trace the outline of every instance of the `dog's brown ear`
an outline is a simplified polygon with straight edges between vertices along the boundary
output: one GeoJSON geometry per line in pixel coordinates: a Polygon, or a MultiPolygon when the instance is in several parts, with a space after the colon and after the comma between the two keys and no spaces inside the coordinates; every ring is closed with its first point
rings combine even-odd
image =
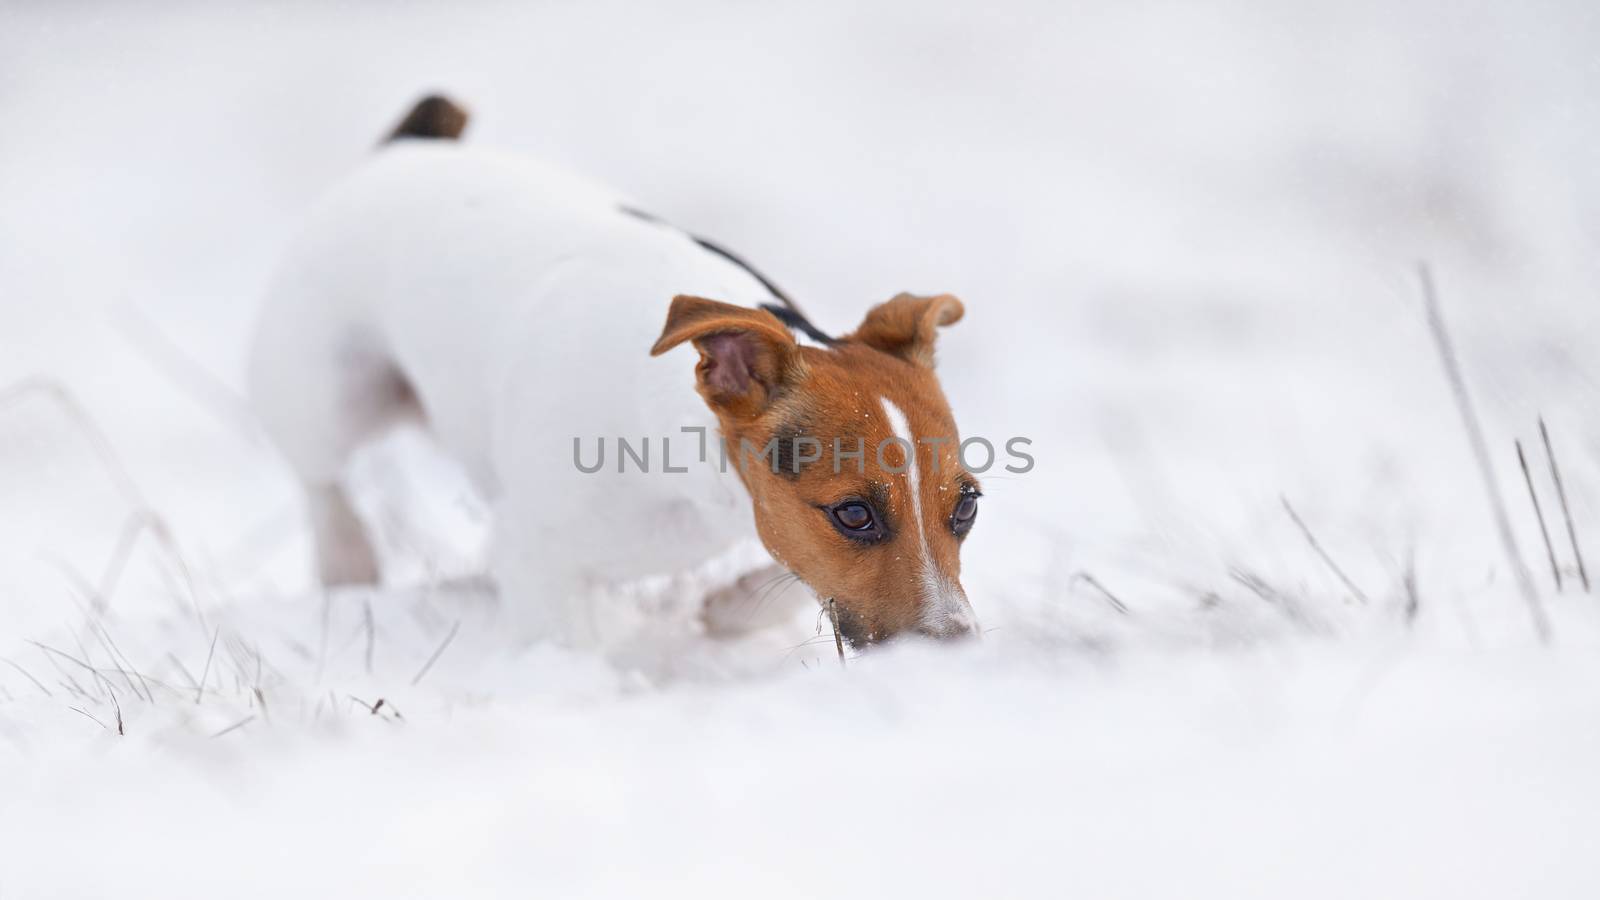
{"type": "Polygon", "coordinates": [[[846,338],[921,365],[932,367],[938,327],[953,324],[963,316],[964,308],[960,300],[951,295],[920,296],[901,294],[871,309],[858,329],[846,338]]]}
{"type": "Polygon", "coordinates": [[[755,416],[765,409],[781,388],[798,377],[801,364],[796,341],[788,328],[771,313],[681,294],[672,300],[663,332],[651,350],[652,356],[661,354],[689,340],[701,354],[696,370],[699,391],[711,407],[736,417],[755,416]]]}

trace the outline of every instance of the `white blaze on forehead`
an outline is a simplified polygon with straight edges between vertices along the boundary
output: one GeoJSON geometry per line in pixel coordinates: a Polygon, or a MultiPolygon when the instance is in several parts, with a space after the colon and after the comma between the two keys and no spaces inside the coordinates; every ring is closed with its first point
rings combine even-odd
{"type": "Polygon", "coordinates": [[[907,467],[908,484],[924,560],[928,558],[928,545],[921,512],[919,465],[917,459],[915,440],[906,417],[901,409],[887,398],[880,398],[881,404],[890,423],[893,434],[902,444],[907,454],[907,467]]]}
{"type": "Polygon", "coordinates": [[[923,628],[935,634],[976,631],[976,622],[969,602],[957,584],[939,572],[932,559],[922,512],[919,466],[916,441],[904,412],[888,398],[884,397],[879,400],[895,436],[907,453],[906,475],[919,542],[922,576],[923,628]]]}

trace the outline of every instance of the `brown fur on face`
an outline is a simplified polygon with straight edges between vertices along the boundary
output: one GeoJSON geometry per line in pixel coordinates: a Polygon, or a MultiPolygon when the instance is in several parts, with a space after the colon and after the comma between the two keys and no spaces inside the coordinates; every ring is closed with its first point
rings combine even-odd
{"type": "Polygon", "coordinates": [[[842,631],[855,644],[871,643],[910,631],[950,637],[972,631],[971,617],[934,615],[940,610],[967,608],[959,583],[961,539],[952,527],[952,516],[964,493],[977,493],[977,481],[959,464],[959,434],[932,367],[936,329],[960,319],[963,307],[954,297],[901,295],[872,309],[858,330],[825,349],[800,345],[772,314],[692,297],[675,297],[663,335],[651,352],[659,354],[687,339],[700,351],[696,387],[718,417],[730,458],[752,497],[758,533],[776,560],[802,578],[820,598],[837,600],[842,631]],[[869,506],[882,539],[868,543],[836,526],[832,510],[851,501],[869,506]],[[884,400],[899,411],[915,440],[915,479],[884,400]]]}

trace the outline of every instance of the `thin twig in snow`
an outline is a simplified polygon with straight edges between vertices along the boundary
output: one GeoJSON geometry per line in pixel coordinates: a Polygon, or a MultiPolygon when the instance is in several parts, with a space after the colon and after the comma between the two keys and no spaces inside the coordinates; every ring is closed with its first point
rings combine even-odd
{"type": "Polygon", "coordinates": [[[378,717],[385,722],[405,722],[404,717],[393,704],[388,702],[385,698],[380,697],[374,703],[370,704],[356,696],[349,695],[351,702],[358,705],[372,715],[378,717]],[[386,708],[390,714],[387,718],[379,714],[386,708]]]}
{"type": "Polygon", "coordinates": [[[112,554],[102,572],[100,583],[94,599],[97,610],[102,612],[107,609],[139,537],[145,531],[147,519],[141,510],[130,514],[120,533],[112,554]]]}
{"type": "MultiPolygon", "coordinates": [[[[143,491],[136,484],[127,465],[116,452],[108,436],[70,391],[61,385],[46,381],[32,387],[44,391],[73,421],[87,438],[96,454],[118,484],[120,491],[133,510],[119,542],[119,553],[131,554],[133,545],[141,534],[149,533],[176,568],[183,581],[195,616],[203,622],[197,587],[189,565],[164,518],[145,498],[143,491]]],[[[127,560],[125,556],[119,561],[114,557],[103,576],[98,602],[109,605],[116,582],[127,560]]]]}
{"type": "Polygon", "coordinates": [[[1404,617],[1408,626],[1413,624],[1418,614],[1420,607],[1420,597],[1417,584],[1415,548],[1413,545],[1408,553],[1402,580],[1406,596],[1404,610],[1404,617]]]}
{"type": "Polygon", "coordinates": [[[836,601],[833,597],[828,600],[828,609],[833,631],[834,640],[841,667],[846,666],[846,660],[842,638],[836,601]]]}
{"type": "Polygon", "coordinates": [[[202,700],[205,685],[209,676],[209,672],[213,659],[218,639],[220,635],[220,625],[215,630],[206,661],[196,691],[195,704],[199,705],[202,700]]]}
{"type": "Polygon", "coordinates": [[[416,687],[455,638],[461,626],[461,620],[458,619],[444,639],[424,664],[411,681],[412,686],[416,687]]]}
{"type": "Polygon", "coordinates": [[[1590,591],[1590,583],[1564,488],[1564,484],[1554,455],[1547,427],[1542,417],[1539,417],[1539,426],[1552,476],[1555,483],[1581,582],[1586,593],[1590,591]]]}
{"type": "Polygon", "coordinates": [[[1112,609],[1122,615],[1129,615],[1130,611],[1126,604],[1108,589],[1091,574],[1086,571],[1080,571],[1073,576],[1072,580],[1081,580],[1095,589],[1112,609]]]}
{"type": "Polygon", "coordinates": [[[59,674],[71,681],[75,689],[85,697],[92,696],[84,691],[75,679],[61,668],[56,660],[57,657],[67,660],[89,672],[94,678],[97,684],[102,683],[108,687],[109,683],[95,667],[64,652],[35,641],[25,641],[47,654],[46,658],[50,661],[59,674]]]}
{"type": "Polygon", "coordinates": [[[86,701],[93,701],[97,699],[94,696],[83,690],[81,686],[69,678],[65,680],[58,678],[57,683],[62,689],[86,701]]]}
{"type": "Polygon", "coordinates": [[[58,677],[57,682],[63,689],[87,701],[93,701],[97,699],[94,695],[84,689],[80,683],[69,672],[64,669],[60,663],[53,655],[44,654],[46,661],[51,665],[58,677]]]}
{"type": "MultiPolygon", "coordinates": [[[[197,588],[188,565],[164,520],[148,501],[104,430],[71,391],[59,381],[42,377],[31,377],[0,390],[0,409],[16,406],[35,396],[62,413],[83,437],[124,500],[177,567],[187,589],[194,614],[203,623],[197,588]]],[[[102,591],[97,602],[109,602],[109,595],[102,591]]]]}
{"type": "Polygon", "coordinates": [[[1524,450],[1520,440],[1516,440],[1515,444],[1519,465],[1523,474],[1542,539],[1547,550],[1548,559],[1557,591],[1561,592],[1563,587],[1560,569],[1552,545],[1546,523],[1526,459],[1524,450]]]}
{"type": "Polygon", "coordinates": [[[206,621],[202,608],[198,585],[194,577],[193,568],[188,562],[166,522],[160,515],[147,510],[147,529],[157,543],[165,552],[171,564],[175,567],[190,601],[191,611],[198,623],[203,627],[206,621]]]}
{"type": "Polygon", "coordinates": [[[1285,496],[1279,495],[1282,505],[1289,517],[1300,531],[1310,546],[1326,565],[1364,606],[1370,602],[1367,596],[1344,572],[1322,546],[1306,524],[1297,513],[1285,496]]]}
{"type": "Polygon", "coordinates": [[[130,689],[137,696],[142,692],[147,702],[154,702],[153,694],[144,675],[137,670],[129,659],[111,637],[109,633],[99,621],[86,613],[86,619],[90,629],[114,663],[120,664],[116,669],[128,683],[130,689]],[[130,672],[139,679],[139,684],[135,685],[129,676],[130,672]]]}
{"type": "Polygon", "coordinates": [[[1486,439],[1470,398],[1458,358],[1439,305],[1431,272],[1427,263],[1418,263],[1418,272],[1427,318],[1445,374],[1454,395],[1469,445],[1478,465],[1483,486],[1502,548],[1532,619],[1537,634],[1542,642],[1548,644],[1551,639],[1551,630],[1530,571],[1519,550],[1506,508],[1495,478],[1486,439]]]}
{"type": "Polygon", "coordinates": [[[241,728],[255,720],[256,716],[252,714],[229,726],[211,735],[212,739],[219,738],[241,728]]]}
{"type": "Polygon", "coordinates": [[[135,509],[150,509],[142,493],[103,430],[65,385],[55,380],[42,377],[31,377],[14,384],[0,392],[0,408],[16,405],[32,396],[39,397],[65,414],[85,438],[129,506],[135,509]]]}
{"type": "Polygon", "coordinates": [[[373,660],[375,645],[375,625],[370,597],[363,600],[364,612],[364,621],[366,637],[364,660],[365,664],[365,672],[370,675],[373,669],[373,660]]]}
{"type": "Polygon", "coordinates": [[[166,655],[169,662],[171,662],[189,684],[191,689],[198,689],[199,685],[190,672],[180,659],[173,652],[168,652],[166,655]]]}
{"type": "Polygon", "coordinates": [[[324,672],[329,648],[330,622],[332,613],[333,593],[325,587],[322,593],[322,599],[316,680],[320,682],[324,672]]]}
{"type": "Polygon", "coordinates": [[[109,730],[106,725],[97,718],[83,709],[76,707],[69,707],[69,709],[82,715],[89,719],[99,726],[104,730],[109,730]]]}
{"type": "Polygon", "coordinates": [[[151,364],[192,399],[254,445],[265,444],[263,431],[251,411],[250,404],[220,378],[191,356],[139,309],[130,305],[120,311],[120,330],[151,364]]]}
{"type": "Polygon", "coordinates": [[[1290,621],[1309,632],[1318,633],[1325,630],[1325,626],[1308,614],[1294,598],[1274,586],[1263,577],[1242,567],[1234,566],[1229,569],[1229,576],[1267,604],[1279,610],[1290,621]]]}
{"type": "Polygon", "coordinates": [[[7,663],[15,669],[32,683],[48,697],[52,697],[54,694],[29,672],[19,664],[12,660],[7,658],[0,658],[0,660],[7,663]]]}

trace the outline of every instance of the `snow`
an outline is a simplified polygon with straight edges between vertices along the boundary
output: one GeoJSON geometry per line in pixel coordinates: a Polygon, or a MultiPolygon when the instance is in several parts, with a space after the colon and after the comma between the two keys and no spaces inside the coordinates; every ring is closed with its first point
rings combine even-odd
{"type": "MultiPolygon", "coordinates": [[[[1587,3],[987,4],[981,13],[925,4],[634,5],[609,0],[578,5],[258,6],[80,4],[1,7],[0,391],[0,443],[0,659],[0,741],[0,897],[697,895],[830,896],[1595,896],[1600,812],[1600,600],[1579,590],[1536,426],[1548,420],[1590,569],[1600,569],[1600,336],[1594,66],[1600,19],[1587,3]],[[903,290],[956,293],[968,316],[940,338],[942,380],[965,434],[1032,437],[1034,472],[985,475],[983,513],[964,554],[963,582],[988,633],[971,648],[902,646],[837,662],[814,614],[735,642],[676,627],[602,657],[504,642],[471,582],[487,523],[460,475],[405,433],[360,460],[353,472],[394,574],[392,587],[324,598],[309,585],[309,544],[286,469],[238,399],[256,297],[297,222],[420,92],[442,87],[474,108],[470,139],[563,163],[759,263],[828,330],[850,329],[866,306],[903,290]],[[1429,260],[1489,437],[1499,489],[1553,621],[1554,646],[1540,647],[1514,585],[1422,315],[1414,263],[1429,260]],[[1527,446],[1568,587],[1555,592],[1511,443],[1527,446]],[[1285,514],[1286,499],[1369,602],[1356,601],[1285,514]],[[105,615],[87,615],[100,582],[116,583],[105,615]],[[158,530],[129,531],[143,506],[161,517],[158,530]]],[[[738,558],[595,599],[667,621],[755,549],[738,558]]]]}

